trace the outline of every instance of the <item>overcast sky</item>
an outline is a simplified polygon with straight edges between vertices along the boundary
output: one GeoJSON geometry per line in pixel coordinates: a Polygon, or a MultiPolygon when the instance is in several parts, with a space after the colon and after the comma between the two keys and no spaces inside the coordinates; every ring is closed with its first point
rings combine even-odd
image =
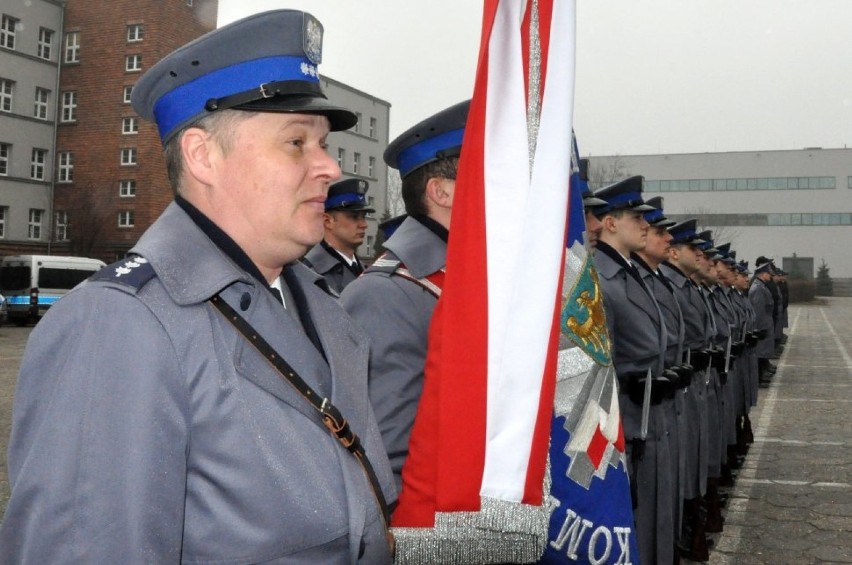
{"type": "MultiPolygon", "coordinates": [[[[852,0],[578,0],[577,60],[575,122],[581,153],[595,155],[786,149],[852,146],[852,0]]],[[[391,103],[390,139],[426,116],[471,96],[480,36],[482,1],[468,0],[219,0],[219,26],[261,10],[295,8],[311,12],[325,27],[324,53],[319,72],[391,103]]]]}

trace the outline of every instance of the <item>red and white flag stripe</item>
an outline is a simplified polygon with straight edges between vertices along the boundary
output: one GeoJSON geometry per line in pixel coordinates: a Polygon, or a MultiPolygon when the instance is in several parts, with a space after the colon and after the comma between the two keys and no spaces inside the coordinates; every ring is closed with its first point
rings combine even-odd
{"type": "Polygon", "coordinates": [[[531,3],[523,0],[486,0],[477,77],[465,134],[455,194],[445,282],[431,326],[424,390],[411,438],[411,450],[403,472],[403,488],[394,519],[394,526],[432,526],[435,512],[479,510],[480,496],[540,506],[553,403],[558,322],[570,171],[574,69],[575,0],[541,0],[537,1],[541,76],[536,90],[527,78],[531,64],[529,28],[531,3]],[[530,93],[540,95],[538,124],[528,116],[530,93]]]}

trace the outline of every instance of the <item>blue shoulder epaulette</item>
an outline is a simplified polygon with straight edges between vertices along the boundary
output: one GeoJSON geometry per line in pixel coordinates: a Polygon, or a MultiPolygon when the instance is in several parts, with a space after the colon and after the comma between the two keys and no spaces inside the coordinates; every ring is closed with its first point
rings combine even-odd
{"type": "Polygon", "coordinates": [[[138,256],[130,256],[105,267],[90,277],[90,281],[107,281],[122,284],[132,288],[137,291],[141,289],[145,284],[157,275],[150,263],[145,258],[138,256]]]}
{"type": "Polygon", "coordinates": [[[400,260],[388,258],[386,253],[374,261],[364,272],[365,273],[377,272],[392,275],[399,269],[402,264],[400,260]]]}

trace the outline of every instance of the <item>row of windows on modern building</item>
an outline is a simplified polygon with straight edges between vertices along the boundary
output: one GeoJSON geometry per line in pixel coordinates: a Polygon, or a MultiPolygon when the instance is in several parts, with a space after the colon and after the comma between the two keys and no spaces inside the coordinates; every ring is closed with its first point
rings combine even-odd
{"type": "MultiPolygon", "coordinates": [[[[30,208],[28,216],[27,240],[41,241],[44,234],[46,210],[30,208]]],[[[55,216],[53,240],[58,241],[65,241],[69,240],[68,227],[68,213],[64,211],[56,211],[55,216]]],[[[135,218],[134,210],[122,210],[117,213],[117,224],[119,228],[134,228],[135,218]]],[[[11,209],[7,206],[0,206],[0,240],[5,239],[7,232],[6,228],[11,209]]]]}
{"type": "MultiPolygon", "coordinates": [[[[837,185],[837,179],[833,176],[811,176],[809,177],[770,177],[748,178],[696,179],[662,180],[645,180],[644,187],[647,192],[681,192],[704,191],[741,191],[764,190],[802,190],[835,189],[837,185]]],[[[846,179],[848,188],[852,188],[852,175],[846,179]]]]}
{"type": "Polygon", "coordinates": [[[852,226],[852,213],[821,212],[807,213],[750,213],[740,214],[734,213],[726,214],[722,213],[689,215],[690,214],[670,214],[671,220],[680,221],[697,216],[701,225],[714,226],[741,226],[745,227],[758,226],[852,226]]]}

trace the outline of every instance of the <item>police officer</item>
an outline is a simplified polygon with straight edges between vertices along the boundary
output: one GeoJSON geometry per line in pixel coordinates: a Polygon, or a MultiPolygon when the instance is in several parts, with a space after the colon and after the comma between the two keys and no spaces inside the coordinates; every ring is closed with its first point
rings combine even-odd
{"type": "Polygon", "coordinates": [[[653,209],[642,200],[643,176],[634,176],[596,191],[595,197],[605,201],[606,205],[595,208],[595,213],[602,225],[594,260],[600,282],[609,333],[612,341],[612,357],[619,383],[619,399],[631,478],[631,486],[635,489],[634,512],[641,563],[671,563],[674,557],[674,512],[668,428],[661,403],[664,397],[671,392],[671,383],[663,378],[666,351],[667,329],[660,309],[630,255],[646,247],[649,225],[642,214],[653,209]],[[651,387],[650,405],[646,402],[644,393],[646,384],[651,387]],[[647,418],[647,431],[642,423],[647,418]],[[649,373],[653,382],[646,382],[649,373]]]}
{"type": "Polygon", "coordinates": [[[342,304],[370,338],[370,398],[397,483],[401,484],[402,467],[408,453],[408,442],[423,385],[429,323],[442,288],[458,161],[469,105],[467,101],[452,106],[416,124],[393,141],[383,154],[386,163],[400,172],[407,216],[384,244],[386,251],[359,279],[347,286],[341,296],[342,304]]]}
{"type": "Polygon", "coordinates": [[[367,227],[366,215],[376,211],[367,204],[366,193],[369,187],[367,181],[359,179],[346,179],[331,186],[325,205],[324,223],[325,233],[323,240],[309,251],[302,260],[325,278],[330,288],[338,294],[363,271],[363,267],[357,256],[358,247],[363,243],[367,227]]]}
{"type": "Polygon", "coordinates": [[[670,393],[660,401],[669,433],[669,459],[671,464],[674,537],[678,540],[680,532],[682,499],[684,495],[687,451],[691,445],[686,442],[689,436],[684,393],[693,375],[692,368],[683,363],[684,352],[685,324],[682,311],[675,295],[673,285],[660,269],[663,262],[667,260],[673,237],[666,229],[676,224],[673,220],[668,219],[664,214],[662,197],[654,197],[645,202],[654,209],[643,214],[649,225],[646,247],[631,254],[646,285],[652,293],[661,311],[667,332],[664,375],[670,383],[670,393]]]}
{"type": "Polygon", "coordinates": [[[755,313],[755,327],[757,331],[758,342],[755,349],[756,356],[758,357],[759,385],[764,388],[768,387],[773,373],[769,359],[774,355],[774,321],[773,317],[774,305],[774,300],[767,283],[771,278],[771,264],[765,260],[756,270],[748,294],[755,313]]]}
{"type": "Polygon", "coordinates": [[[696,233],[697,219],[690,219],[667,228],[672,237],[667,260],[660,267],[660,271],[670,280],[684,319],[684,362],[694,368],[694,374],[684,396],[685,425],[681,430],[686,439],[681,445],[685,445],[683,492],[683,520],[679,546],[683,557],[696,561],[705,561],[710,558],[705,534],[706,514],[702,509],[701,502],[706,491],[708,446],[708,430],[706,398],[706,376],[707,358],[706,348],[711,332],[707,310],[697,285],[690,279],[699,269],[699,254],[703,257],[700,246],[705,243],[696,233]]]}
{"type": "Polygon", "coordinates": [[[388,563],[392,561],[380,499],[395,499],[392,477],[367,397],[367,342],[336,300],[317,286],[320,278],[297,260],[323,236],[322,213],[329,185],[341,175],[338,165],[325,151],[327,134],[354,126],[357,116],[326,101],[315,68],[321,57],[322,25],[310,15],[293,9],[257,14],[216,30],[180,48],[149,69],[134,87],[132,105],[146,119],[157,121],[176,198],[135,245],[129,258],[106,268],[55,304],[33,333],[23,359],[16,396],[8,461],[12,493],[0,532],[0,561],[11,563],[173,563],[177,562],[256,563],[388,563]],[[325,422],[342,424],[340,432],[350,449],[332,435],[325,422]],[[356,458],[365,455],[377,478],[370,478],[356,458]]]}
{"type": "Polygon", "coordinates": [[[706,371],[706,392],[705,396],[708,424],[708,442],[707,481],[704,503],[707,514],[706,531],[713,533],[721,532],[723,527],[723,518],[721,514],[721,499],[719,489],[719,482],[722,475],[723,454],[726,458],[726,446],[727,436],[725,429],[723,379],[727,378],[724,373],[726,358],[726,348],[730,327],[722,313],[718,295],[713,293],[718,281],[714,262],[718,252],[714,245],[711,231],[707,230],[698,234],[706,243],[702,245],[702,253],[699,257],[699,270],[692,276],[697,284],[706,308],[706,313],[711,329],[707,350],[709,359],[706,371]]]}

